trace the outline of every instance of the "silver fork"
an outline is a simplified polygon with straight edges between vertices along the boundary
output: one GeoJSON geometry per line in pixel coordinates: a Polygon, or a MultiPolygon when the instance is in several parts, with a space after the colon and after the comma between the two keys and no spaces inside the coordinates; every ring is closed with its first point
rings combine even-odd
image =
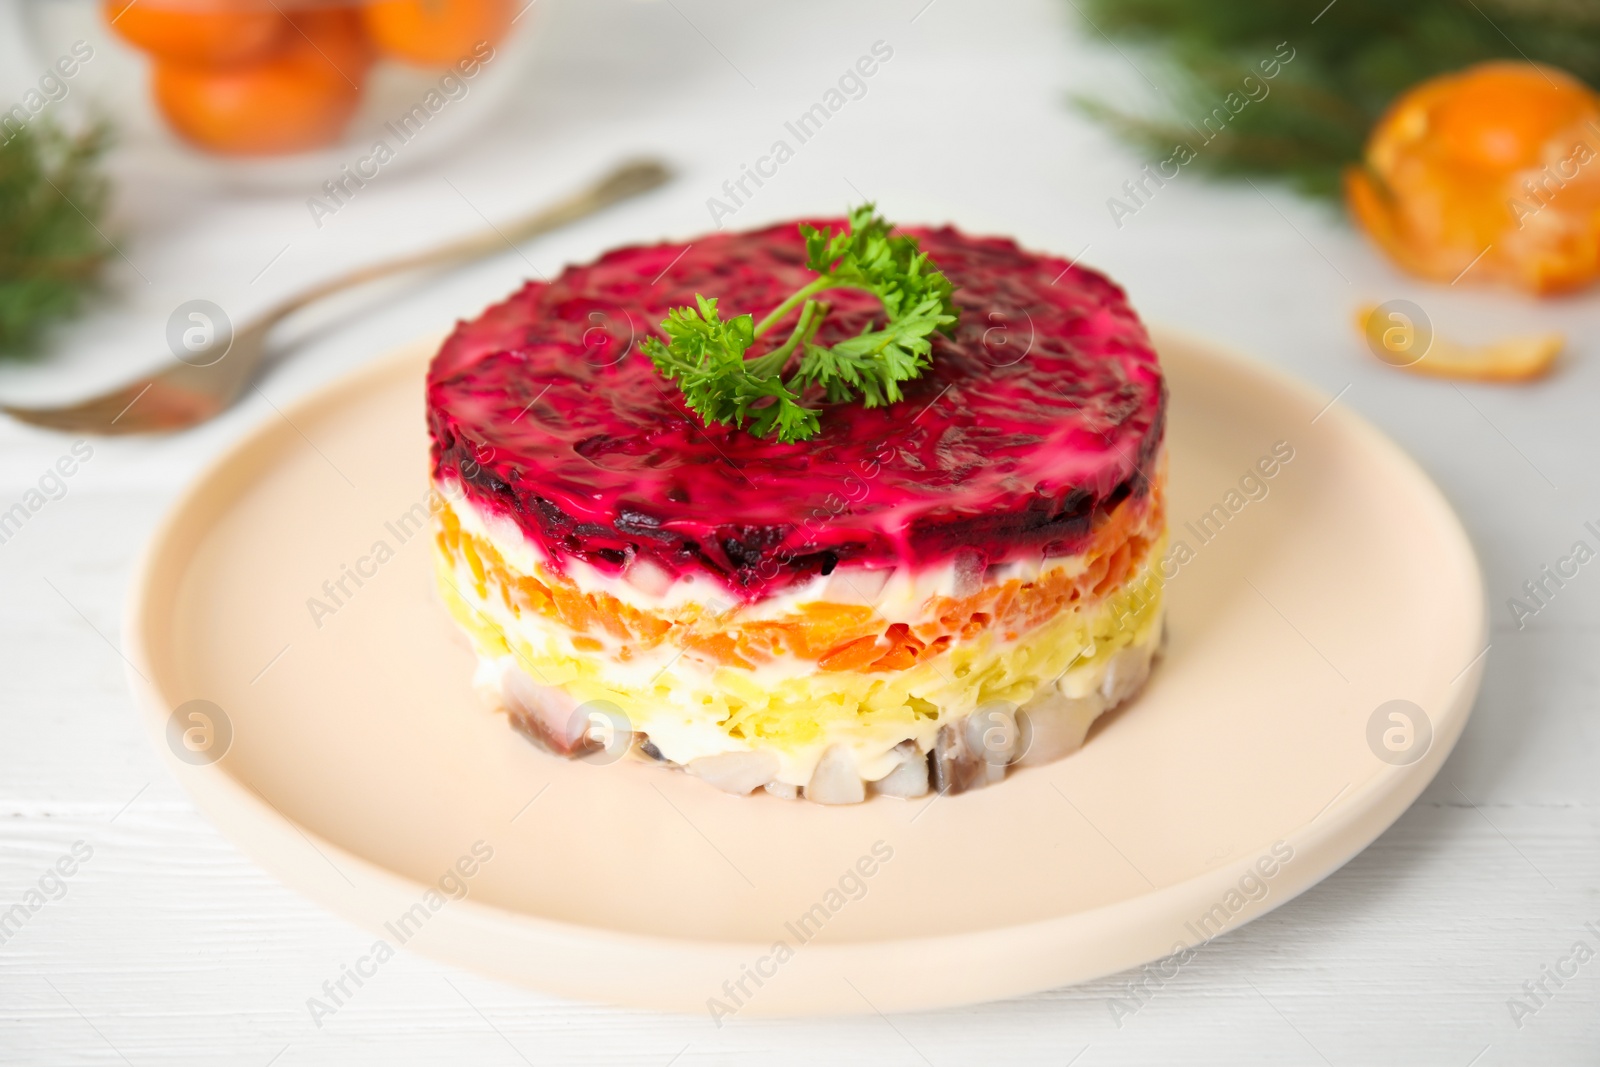
{"type": "Polygon", "coordinates": [[[461,264],[503,250],[519,242],[575,222],[613,204],[660,186],[671,174],[662,162],[647,159],[626,163],[571,196],[490,231],[449,242],[436,248],[355,269],[285,298],[234,332],[219,356],[211,353],[226,342],[221,336],[175,365],[83,402],[57,407],[19,407],[0,404],[0,410],[23,422],[53,429],[99,434],[127,434],[182,430],[224,412],[255,378],[265,354],[267,333],[285,317],[327,296],[387,276],[415,270],[461,264]]]}

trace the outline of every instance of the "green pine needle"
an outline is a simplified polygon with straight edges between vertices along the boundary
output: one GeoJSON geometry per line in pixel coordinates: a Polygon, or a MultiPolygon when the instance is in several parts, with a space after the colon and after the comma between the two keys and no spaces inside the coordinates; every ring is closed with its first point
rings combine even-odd
{"type": "Polygon", "coordinates": [[[850,211],[848,232],[836,233],[802,225],[808,268],[819,276],[792,294],[757,323],[749,313],[723,320],[715,299],[696,294],[697,306],[673,308],[661,325],[668,341],[650,337],[641,348],[663,375],[676,381],[688,406],[706,422],[741,426],[758,437],[775,436],[784,443],[806,440],[820,432],[817,410],[802,401],[807,390],[820,389],[829,404],[859,399],[868,408],[902,400],[901,383],[915,379],[930,365],[933,332],[950,332],[958,318],[950,284],[909,236],[891,234],[892,228],[869,203],[850,211]],[[814,296],[841,287],[873,293],[883,305],[886,322],[829,347],[813,341],[829,307],[814,296]],[[787,341],[760,356],[746,357],[751,346],[798,306],[801,311],[787,341]],[[785,379],[785,372],[798,352],[798,365],[785,379]]]}
{"type": "Polygon", "coordinates": [[[30,351],[48,325],[75,313],[111,248],[92,222],[103,213],[108,187],[97,166],[108,137],[106,126],[94,126],[79,134],[68,134],[42,118],[14,132],[0,130],[0,137],[10,137],[0,144],[0,356],[14,356],[30,351]]]}
{"type": "Polygon", "coordinates": [[[1600,80],[1600,0],[1340,0],[1323,10],[1322,0],[1229,0],[1225,4],[1182,0],[1076,0],[1090,35],[1149,47],[1132,59],[1170,94],[1171,109],[1157,114],[1138,114],[1100,98],[1079,98],[1078,106],[1139,149],[1165,160],[1181,142],[1198,151],[1192,165],[1217,174],[1280,177],[1313,196],[1337,197],[1343,168],[1359,160],[1367,133],[1397,95],[1424,79],[1493,59],[1532,61],[1559,67],[1595,87],[1600,80]],[[1283,42],[1294,48],[1295,56],[1269,84],[1270,95],[1243,108],[1219,137],[1203,146],[1191,126],[1238,89],[1245,75],[1261,75],[1258,65],[1283,42]]]}

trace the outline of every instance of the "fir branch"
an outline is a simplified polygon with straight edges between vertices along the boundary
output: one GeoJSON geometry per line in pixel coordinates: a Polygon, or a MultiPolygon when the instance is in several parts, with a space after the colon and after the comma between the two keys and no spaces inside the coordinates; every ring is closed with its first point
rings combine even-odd
{"type": "Polygon", "coordinates": [[[0,207],[0,357],[29,353],[49,324],[75,314],[111,249],[94,225],[104,210],[109,187],[97,167],[110,135],[103,123],[72,135],[43,118],[21,128],[0,130],[0,135],[0,207]]]}
{"type": "Polygon", "coordinates": [[[1098,97],[1076,99],[1078,107],[1142,150],[1165,160],[1180,141],[1198,149],[1192,165],[1222,175],[1239,174],[1283,178],[1313,196],[1336,197],[1343,167],[1359,160],[1367,133],[1397,95],[1424,79],[1493,59],[1531,60],[1556,66],[1595,86],[1600,85],[1600,36],[1591,31],[1600,20],[1600,0],[1340,0],[1311,23],[1320,5],[1291,0],[1231,0],[1227,3],[1197,3],[1192,0],[1076,0],[1087,21],[1115,39],[1146,48],[1161,61],[1159,68],[1140,63],[1172,96],[1176,109],[1158,113],[1134,113],[1098,97]],[[1218,106],[1249,75],[1262,78],[1258,64],[1286,40],[1296,55],[1269,84],[1271,94],[1239,111],[1223,132],[1201,148],[1188,122],[1218,106]]]}

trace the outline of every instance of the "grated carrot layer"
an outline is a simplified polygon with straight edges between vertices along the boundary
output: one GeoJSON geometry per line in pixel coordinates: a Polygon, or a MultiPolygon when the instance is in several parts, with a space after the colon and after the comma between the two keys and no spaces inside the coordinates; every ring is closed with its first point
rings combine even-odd
{"type": "Polygon", "coordinates": [[[916,620],[890,620],[868,605],[819,602],[803,603],[783,618],[746,620],[693,603],[663,614],[639,609],[606,592],[585,592],[565,577],[540,566],[536,574],[525,574],[510,566],[493,544],[465,529],[446,500],[436,513],[436,547],[447,561],[466,564],[480,598],[498,598],[515,616],[531,613],[560,624],[573,634],[574,647],[596,653],[608,648],[624,660],[664,644],[693,652],[719,665],[749,668],[785,655],[813,662],[823,671],[888,672],[903,670],[990,629],[1011,639],[1067,611],[1097,603],[1119,589],[1145,565],[1164,528],[1163,479],[1158,479],[1145,496],[1123,500],[1095,530],[1080,573],[1055,568],[1034,581],[1013,580],[985,585],[967,597],[930,597],[916,620]]]}

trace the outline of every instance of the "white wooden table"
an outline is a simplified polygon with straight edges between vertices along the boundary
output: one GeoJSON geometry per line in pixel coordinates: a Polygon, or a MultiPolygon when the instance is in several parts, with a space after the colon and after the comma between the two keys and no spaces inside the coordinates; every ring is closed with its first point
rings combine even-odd
{"type": "MultiPolygon", "coordinates": [[[[444,164],[387,173],[318,230],[298,189],[270,197],[187,191],[126,165],[118,207],[122,249],[110,300],[44,365],[0,367],[0,396],[65,397],[162,359],[165,316],[182,300],[205,296],[241,317],[276,294],[336,268],[474,228],[553,195],[623,154],[659,151],[683,170],[669,191],[452,276],[354,301],[328,318],[254,396],[214,424],[174,439],[105,440],[0,552],[0,911],[40,885],[57,894],[0,946],[0,1062],[34,1064],[667,1063],[1027,1063],[1600,1064],[1600,960],[1555,983],[1546,977],[1582,942],[1600,952],[1600,566],[1585,567],[1522,629],[1505,603],[1599,521],[1600,306],[1592,294],[1542,306],[1494,293],[1419,285],[1396,274],[1333,214],[1273,186],[1217,186],[1186,170],[1117,227],[1105,203],[1144,164],[1067,108],[1069,91],[1145,100],[1164,75],[1148,57],[1125,58],[1079,29],[1070,4],[963,0],[739,4],[733,0],[543,0],[530,15],[542,25],[522,90],[497,132],[444,164]],[[1087,260],[1122,282],[1148,318],[1221,340],[1307,379],[1383,426],[1422,462],[1460,511],[1483,557],[1494,625],[1485,685],[1467,733],[1439,778],[1386,835],[1313,891],[1208,946],[1133,1017],[1116,1021],[1110,1005],[1136,974],[955,1012],[810,1023],[661,1016],[555,1001],[403,953],[337,1017],[313,1026],[305,1001],[372,939],[276,883],[201,819],[164,769],[132,706],[118,649],[121,608],[133,559],[169,502],[210,456],[286,401],[398,344],[471,314],[520,282],[615,244],[709,229],[708,199],[752,164],[878,40],[893,56],[727,220],[740,228],[875,196],[893,219],[946,220],[1087,260]],[[1573,339],[1567,366],[1550,382],[1526,387],[1455,386],[1403,376],[1366,356],[1349,326],[1357,302],[1405,296],[1423,304],[1440,328],[1462,338],[1557,326],[1573,339]],[[59,882],[45,875],[78,840],[93,854],[59,882]]],[[[60,436],[0,422],[0,510],[19,500],[73,443],[60,436]]]]}

